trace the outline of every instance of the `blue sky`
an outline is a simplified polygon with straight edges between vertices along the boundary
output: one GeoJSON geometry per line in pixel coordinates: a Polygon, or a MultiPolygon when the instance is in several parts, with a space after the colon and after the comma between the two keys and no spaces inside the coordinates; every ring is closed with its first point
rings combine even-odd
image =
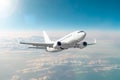
{"type": "Polygon", "coordinates": [[[119,6],[120,1],[118,0],[77,0],[8,0],[9,2],[9,4],[6,8],[5,4],[6,5],[5,1],[2,7],[2,8],[6,10],[6,11],[1,10],[1,16],[5,16],[4,17],[0,17],[0,29],[3,31],[11,31],[13,30],[18,31],[23,30],[21,31],[26,31],[33,30],[31,31],[40,30],[75,30],[79,29],[98,30],[120,30],[120,4],[119,6]],[[10,7],[12,8],[7,8],[10,7]],[[7,15],[2,15],[5,14],[7,15]],[[15,4],[17,5],[14,5],[15,4]]]}

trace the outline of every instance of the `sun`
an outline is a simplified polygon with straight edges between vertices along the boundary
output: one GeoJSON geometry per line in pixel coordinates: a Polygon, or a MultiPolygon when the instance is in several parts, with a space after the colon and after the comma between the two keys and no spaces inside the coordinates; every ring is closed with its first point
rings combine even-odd
{"type": "Polygon", "coordinates": [[[5,18],[10,16],[14,11],[17,6],[16,3],[17,0],[0,0],[0,18],[5,18]]]}

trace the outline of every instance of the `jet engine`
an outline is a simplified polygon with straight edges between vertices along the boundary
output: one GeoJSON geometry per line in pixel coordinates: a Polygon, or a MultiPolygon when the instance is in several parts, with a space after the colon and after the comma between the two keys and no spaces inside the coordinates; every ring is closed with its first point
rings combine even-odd
{"type": "Polygon", "coordinates": [[[58,42],[55,42],[53,46],[53,48],[60,48],[62,44],[59,40],[58,42]]]}
{"type": "Polygon", "coordinates": [[[88,43],[87,45],[87,42],[82,42],[79,46],[80,49],[82,49],[86,47],[87,47],[88,43]]]}

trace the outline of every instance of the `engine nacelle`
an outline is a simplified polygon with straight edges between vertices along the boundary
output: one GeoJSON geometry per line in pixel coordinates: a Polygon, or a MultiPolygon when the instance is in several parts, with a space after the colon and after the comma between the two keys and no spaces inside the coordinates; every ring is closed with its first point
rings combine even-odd
{"type": "Polygon", "coordinates": [[[88,43],[87,45],[87,42],[82,42],[79,46],[80,49],[82,49],[86,47],[87,47],[88,43]]]}
{"type": "Polygon", "coordinates": [[[55,42],[53,46],[53,48],[60,48],[62,44],[59,40],[58,42],[55,42]]]}

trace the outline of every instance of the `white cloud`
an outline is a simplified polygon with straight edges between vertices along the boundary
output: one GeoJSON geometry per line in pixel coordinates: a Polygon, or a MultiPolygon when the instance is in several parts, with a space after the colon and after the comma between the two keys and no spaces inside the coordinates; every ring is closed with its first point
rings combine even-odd
{"type": "Polygon", "coordinates": [[[120,67],[120,65],[115,65],[117,64],[113,65],[107,65],[100,67],[93,68],[93,71],[98,72],[103,71],[107,71],[116,70],[114,69],[120,70],[120,68],[117,67],[120,67]]]}
{"type": "MultiPolygon", "coordinates": [[[[68,66],[73,68],[71,70],[64,72],[67,73],[73,73],[75,72],[76,74],[83,73],[88,73],[89,71],[81,69],[84,68],[89,68],[93,71],[95,72],[104,71],[109,71],[115,69],[119,69],[119,65],[116,64],[112,65],[109,64],[109,60],[106,59],[109,57],[115,57],[113,56],[119,57],[119,48],[117,47],[115,47],[118,42],[119,44],[119,32],[96,32],[91,32],[89,31],[87,37],[91,39],[85,39],[88,40],[96,38],[97,38],[97,44],[92,46],[88,46],[87,48],[83,49],[69,49],[61,52],[55,53],[49,53],[42,50],[35,50],[25,49],[29,46],[19,45],[18,40],[21,39],[19,40],[33,41],[37,41],[42,40],[38,38],[40,37],[41,39],[42,37],[37,33],[27,36],[26,34],[24,37],[24,35],[19,38],[16,37],[20,37],[15,35],[14,37],[8,39],[4,38],[3,40],[1,37],[0,42],[0,52],[8,54],[23,54],[23,56],[21,57],[25,56],[24,54],[29,54],[30,55],[29,59],[28,57],[25,57],[27,61],[24,61],[25,65],[24,67],[17,70],[16,71],[17,74],[21,74],[19,75],[14,75],[11,80],[17,80],[21,79],[20,75],[27,75],[35,73],[40,73],[42,74],[38,77],[30,77],[30,80],[44,80],[48,79],[51,75],[53,75],[57,73],[57,70],[51,70],[57,67],[66,65],[70,65],[68,66]],[[36,55],[36,57],[31,57],[32,55],[36,55]],[[42,71],[46,73],[41,73],[42,71]],[[35,37],[36,35],[37,34],[37,37],[35,37]],[[116,36],[113,36],[114,35],[116,36]]],[[[63,33],[55,34],[57,35],[52,36],[53,33],[48,34],[53,38],[55,39],[64,35],[63,33]]]]}
{"type": "Polygon", "coordinates": [[[20,80],[20,77],[17,75],[13,75],[11,79],[12,80],[20,80]]]}
{"type": "Polygon", "coordinates": [[[48,80],[48,76],[41,76],[43,77],[36,78],[32,78],[29,80],[48,80]]]}

